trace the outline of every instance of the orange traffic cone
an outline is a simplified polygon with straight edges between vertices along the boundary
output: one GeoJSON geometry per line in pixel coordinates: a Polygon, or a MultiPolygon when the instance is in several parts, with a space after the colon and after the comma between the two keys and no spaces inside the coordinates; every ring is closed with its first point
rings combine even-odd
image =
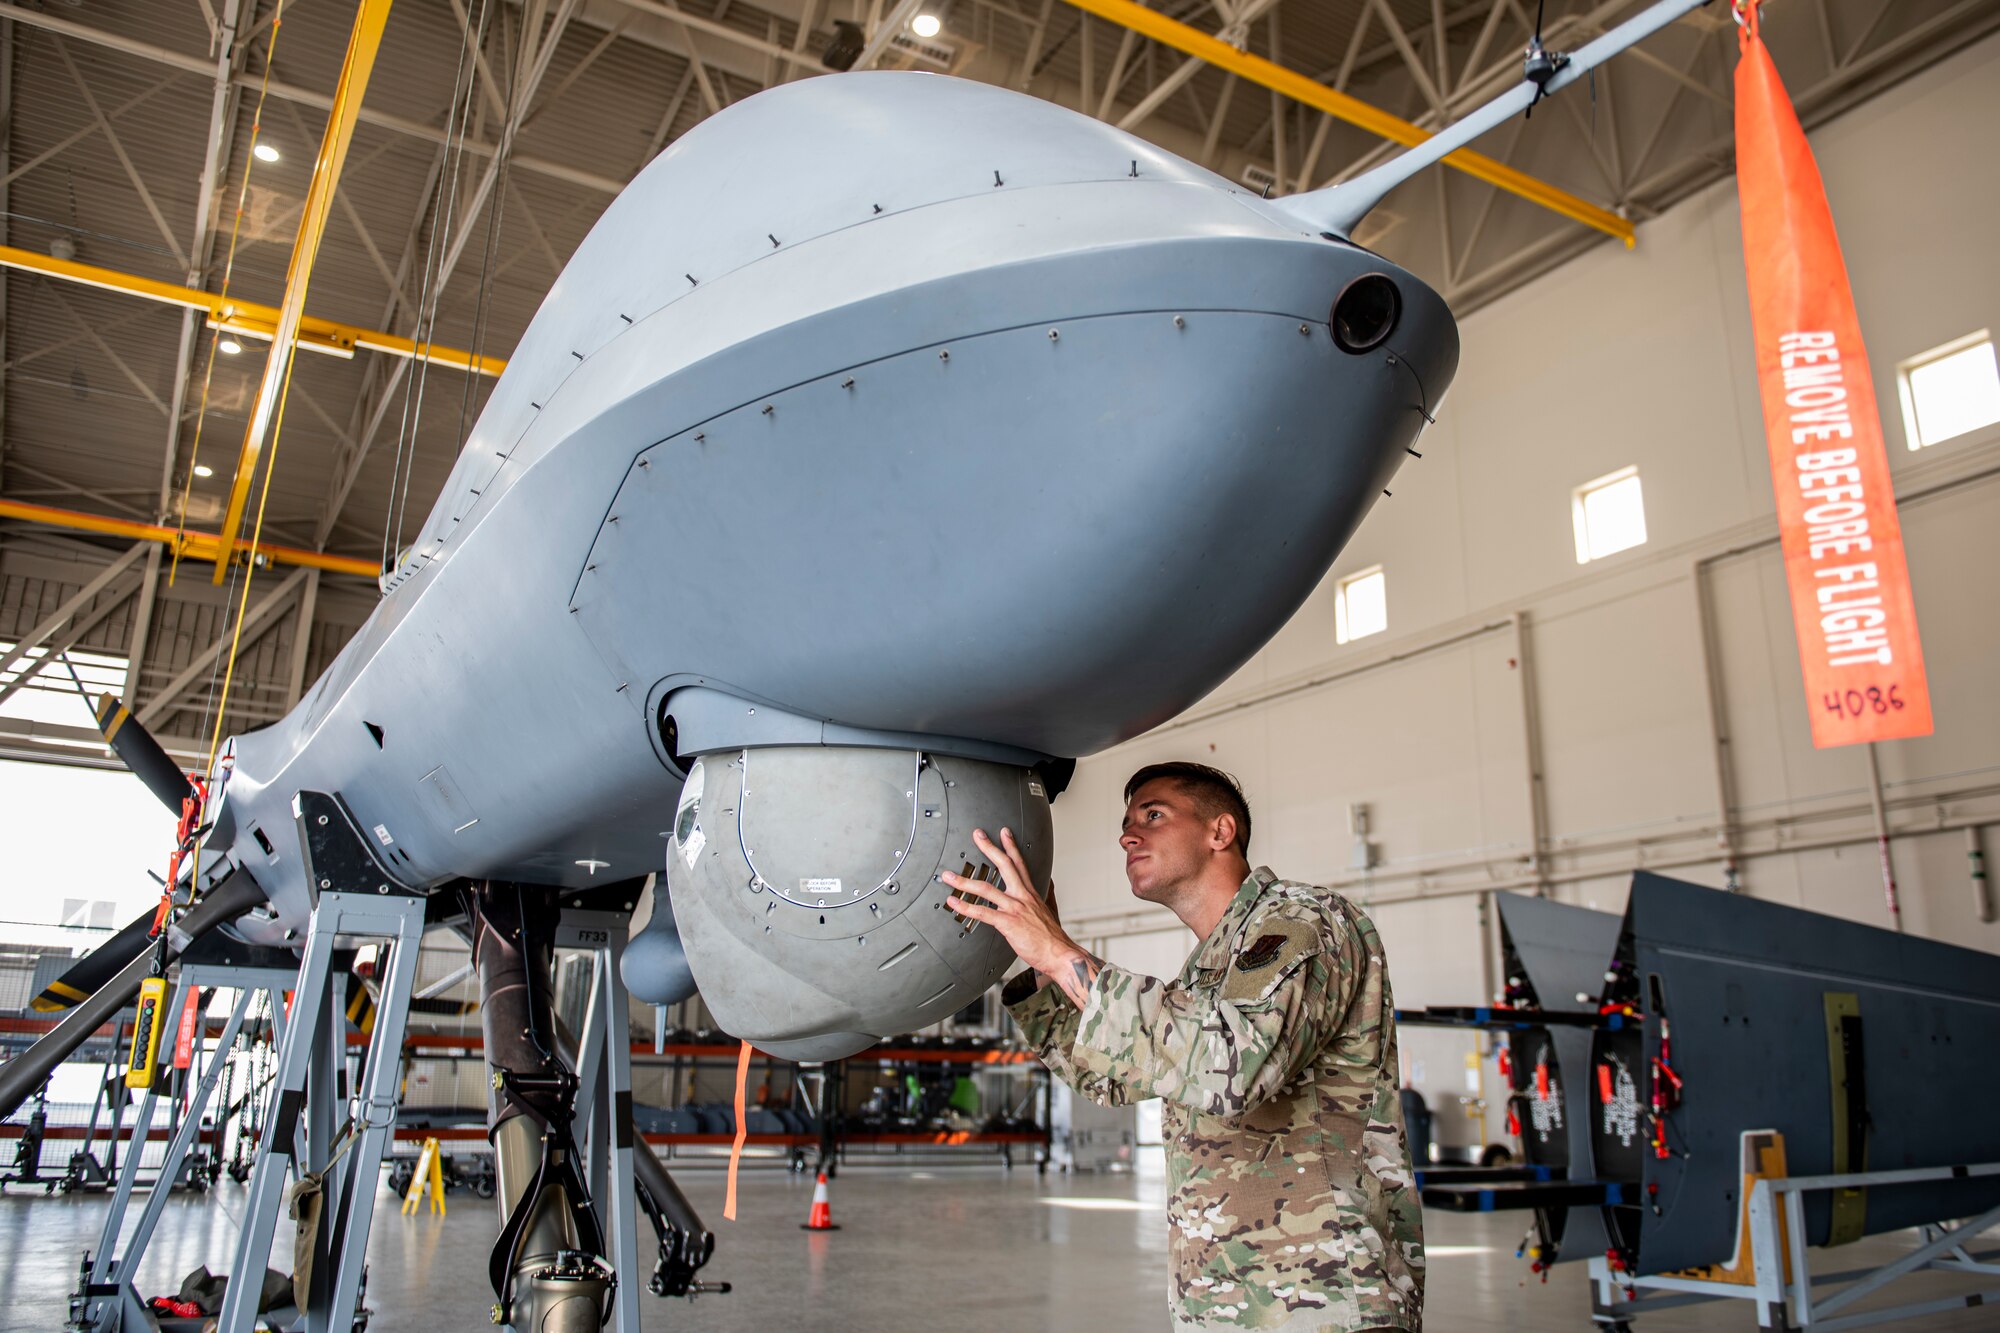
{"type": "Polygon", "coordinates": [[[826,1172],[822,1171],[818,1173],[807,1222],[800,1228],[811,1231],[827,1231],[841,1229],[831,1219],[830,1204],[826,1172]]]}

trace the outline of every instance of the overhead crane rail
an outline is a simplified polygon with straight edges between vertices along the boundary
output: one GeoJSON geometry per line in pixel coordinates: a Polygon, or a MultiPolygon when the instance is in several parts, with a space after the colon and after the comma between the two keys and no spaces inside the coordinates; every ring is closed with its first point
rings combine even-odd
{"type": "MultiPolygon", "coordinates": [[[[205,313],[208,327],[261,341],[271,341],[280,315],[279,308],[142,276],[0,244],[0,265],[205,313]]],[[[507,367],[504,358],[476,357],[467,350],[416,341],[381,331],[305,315],[300,322],[298,344],[306,349],[346,358],[358,350],[371,351],[496,377],[507,367]]]]}

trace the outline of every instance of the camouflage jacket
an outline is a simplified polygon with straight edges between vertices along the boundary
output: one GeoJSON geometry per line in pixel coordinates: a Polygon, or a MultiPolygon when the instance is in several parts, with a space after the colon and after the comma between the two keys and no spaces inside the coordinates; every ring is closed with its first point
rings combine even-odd
{"type": "Polygon", "coordinates": [[[1004,997],[1027,1040],[1062,1079],[1103,1105],[1161,1097],[1169,1184],[1170,1298],[1176,1327],[1420,1331],[1425,1263],[1420,1213],[1400,1107],[1393,1003],[1382,946],[1371,920],[1328,889],[1283,881],[1261,866],[1244,883],[1219,922],[1170,983],[1106,964],[1094,981],[1081,1013],[1053,983],[1031,993],[1033,972],[1015,980],[1004,997]]]}

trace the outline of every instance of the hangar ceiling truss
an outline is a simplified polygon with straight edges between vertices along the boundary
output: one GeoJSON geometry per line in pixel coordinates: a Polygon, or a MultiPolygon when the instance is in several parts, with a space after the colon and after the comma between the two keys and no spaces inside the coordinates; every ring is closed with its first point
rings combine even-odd
{"type": "MultiPolygon", "coordinates": [[[[859,27],[858,67],[913,68],[984,80],[1064,103],[1274,195],[1325,186],[1378,164],[1397,146],[1326,106],[1354,104],[1428,132],[1514,82],[1537,17],[1533,0],[1146,0],[1156,15],[1326,91],[1303,100],[1104,16],[1130,13],[1102,0],[395,0],[320,250],[305,323],[505,358],[574,247],[625,181],[699,121],[770,86],[829,74],[821,61],[839,22],[859,27]],[[907,24],[921,10],[942,19],[936,38],[917,38],[907,24]]],[[[114,272],[160,287],[217,293],[239,196],[244,204],[232,292],[261,307],[279,308],[312,162],[334,100],[355,0],[0,0],[0,245],[38,259],[0,279],[0,501],[96,515],[94,533],[0,516],[0,645],[23,639],[118,560],[119,572],[50,638],[135,658],[133,704],[174,735],[196,734],[197,664],[229,627],[218,603],[172,572],[142,526],[173,522],[185,489],[188,530],[215,533],[265,353],[254,328],[238,327],[240,354],[213,357],[215,312],[71,281],[65,265],[114,272]],[[250,155],[251,121],[263,92],[260,141],[280,149],[276,163],[250,155]],[[196,427],[203,436],[214,476],[190,476],[196,427]]],[[[1637,225],[1730,171],[1733,24],[1718,0],[1476,146],[1501,166],[1602,212],[1597,227],[1459,172],[1432,168],[1391,196],[1356,237],[1420,274],[1465,314],[1608,238],[1601,219],[1637,225]]],[[[367,613],[375,589],[350,573],[393,553],[397,509],[420,516],[437,493],[490,381],[329,336],[294,364],[293,405],[264,523],[267,541],[322,560],[277,579],[229,726],[275,718],[367,613]]],[[[1809,126],[2000,28],[2000,0],[1769,0],[1765,34],[1809,126]]],[[[1548,0],[1543,38],[1571,50],[1638,12],[1644,0],[1548,0]]],[[[47,746],[0,722],[0,750],[41,756],[47,746]]]]}

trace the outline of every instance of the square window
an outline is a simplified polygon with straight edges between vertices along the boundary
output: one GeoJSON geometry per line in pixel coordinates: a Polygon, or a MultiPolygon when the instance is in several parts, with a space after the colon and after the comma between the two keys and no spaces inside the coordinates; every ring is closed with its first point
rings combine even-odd
{"type": "Polygon", "coordinates": [[[2000,421],[2000,368],[1989,331],[1980,330],[1899,365],[1899,387],[1909,449],[1916,450],[2000,421]]]}
{"type": "Polygon", "coordinates": [[[1336,641],[1341,644],[1386,630],[1386,611],[1385,578],[1381,565],[1339,579],[1336,588],[1336,641]]]}
{"type": "Polygon", "coordinates": [[[1629,466],[1577,488],[1573,494],[1573,522],[1578,564],[1583,564],[1643,544],[1647,539],[1641,484],[1636,466],[1629,466]]]}

